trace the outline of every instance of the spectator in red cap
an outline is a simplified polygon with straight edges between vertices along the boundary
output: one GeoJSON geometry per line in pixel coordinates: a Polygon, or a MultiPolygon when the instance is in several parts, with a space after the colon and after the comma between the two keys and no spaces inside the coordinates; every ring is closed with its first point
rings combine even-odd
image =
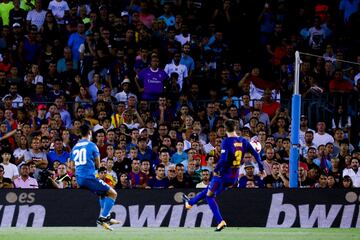
{"type": "Polygon", "coordinates": [[[300,188],[313,188],[316,182],[312,179],[307,176],[307,173],[308,169],[306,165],[300,164],[299,165],[298,169],[299,177],[299,184],[300,188]]]}

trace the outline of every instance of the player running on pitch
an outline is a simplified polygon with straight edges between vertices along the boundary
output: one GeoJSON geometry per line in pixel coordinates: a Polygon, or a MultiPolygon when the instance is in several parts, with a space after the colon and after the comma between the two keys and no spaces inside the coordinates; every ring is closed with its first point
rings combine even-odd
{"type": "Polygon", "coordinates": [[[107,184],[103,181],[95,177],[96,172],[95,165],[98,169],[100,162],[100,154],[97,146],[91,140],[91,135],[92,133],[88,125],[82,125],[80,128],[82,138],[78,142],[73,148],[71,152],[70,159],[74,162],[76,169],[76,179],[78,184],[81,188],[85,188],[100,196],[99,197],[101,210],[100,216],[97,220],[97,224],[101,225],[103,227],[108,230],[113,230],[109,225],[121,223],[120,222],[110,217],[110,211],[114,204],[117,196],[117,192],[107,184]]]}
{"type": "Polygon", "coordinates": [[[239,174],[239,170],[242,159],[245,152],[250,152],[255,158],[258,163],[260,171],[263,171],[263,166],[259,155],[245,138],[237,136],[235,129],[235,121],[231,120],[227,120],[225,123],[227,138],[223,140],[221,148],[221,154],[220,159],[215,168],[213,177],[207,188],[194,197],[190,199],[185,195],[183,195],[186,209],[191,209],[191,207],[202,199],[206,198],[209,206],[218,224],[215,231],[220,231],[226,227],[226,223],[223,219],[220,213],[219,208],[215,200],[215,197],[228,188],[230,188],[237,185],[239,174]]]}

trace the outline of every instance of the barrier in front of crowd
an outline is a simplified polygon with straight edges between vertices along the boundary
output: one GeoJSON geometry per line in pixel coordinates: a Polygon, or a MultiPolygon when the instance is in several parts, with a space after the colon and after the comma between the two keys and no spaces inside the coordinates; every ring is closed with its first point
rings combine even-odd
{"type": "MultiPolygon", "coordinates": [[[[229,226],[236,227],[265,227],[288,228],[292,227],[311,228],[360,228],[360,190],[328,189],[299,189],[295,190],[247,189],[231,189],[218,198],[221,211],[229,226]]],[[[72,226],[96,226],[95,221],[100,211],[97,197],[86,190],[34,190],[2,189],[0,193],[0,227],[39,227],[72,226]]],[[[181,199],[182,194],[195,195],[198,189],[169,189],[165,190],[119,190],[117,203],[112,210],[116,217],[122,223],[116,227],[126,226],[135,227],[211,227],[216,225],[211,211],[205,202],[199,204],[188,211],[185,210],[181,199]]]]}

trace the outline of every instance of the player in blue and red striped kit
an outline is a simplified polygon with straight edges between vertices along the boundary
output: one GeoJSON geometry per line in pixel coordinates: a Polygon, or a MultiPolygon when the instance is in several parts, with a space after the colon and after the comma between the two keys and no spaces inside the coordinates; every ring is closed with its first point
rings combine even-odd
{"type": "Polygon", "coordinates": [[[202,199],[206,198],[209,206],[213,213],[218,224],[215,231],[220,231],[226,227],[226,223],[223,219],[220,213],[219,208],[215,200],[215,197],[228,188],[236,186],[238,181],[239,173],[239,169],[245,152],[250,152],[255,158],[258,163],[260,171],[263,171],[263,167],[260,156],[257,152],[245,138],[237,136],[235,129],[235,121],[231,120],[226,120],[225,125],[226,131],[228,138],[224,139],[222,143],[220,159],[214,170],[213,177],[208,187],[193,198],[189,199],[186,195],[183,195],[186,209],[191,209],[191,207],[202,199]]]}

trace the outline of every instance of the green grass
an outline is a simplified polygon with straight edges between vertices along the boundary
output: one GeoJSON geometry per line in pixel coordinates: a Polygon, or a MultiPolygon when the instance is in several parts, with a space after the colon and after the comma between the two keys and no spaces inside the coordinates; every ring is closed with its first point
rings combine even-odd
{"type": "Polygon", "coordinates": [[[296,228],[290,229],[277,229],[255,228],[227,228],[220,232],[214,232],[212,228],[130,228],[126,227],[122,228],[117,228],[111,232],[101,228],[79,227],[47,227],[45,228],[0,228],[0,239],[3,240],[99,240],[103,239],[108,240],[139,240],[141,239],[148,240],[227,240],[235,239],[248,240],[317,240],[321,239],[328,240],[345,240],[360,239],[360,229],[300,229],[296,228]]]}

